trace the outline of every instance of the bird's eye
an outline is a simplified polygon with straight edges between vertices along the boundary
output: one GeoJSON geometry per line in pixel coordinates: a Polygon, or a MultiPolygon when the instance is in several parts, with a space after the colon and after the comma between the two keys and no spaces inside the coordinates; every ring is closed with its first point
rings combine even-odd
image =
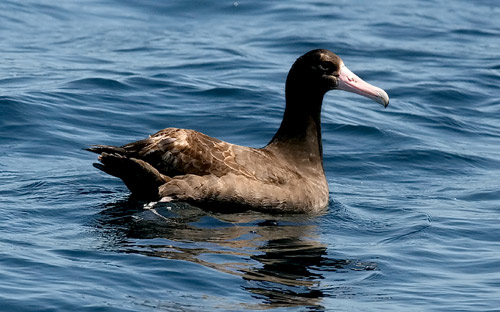
{"type": "Polygon", "coordinates": [[[326,73],[324,74],[332,74],[335,70],[335,66],[332,62],[328,61],[322,61],[319,66],[320,69],[326,73]]]}

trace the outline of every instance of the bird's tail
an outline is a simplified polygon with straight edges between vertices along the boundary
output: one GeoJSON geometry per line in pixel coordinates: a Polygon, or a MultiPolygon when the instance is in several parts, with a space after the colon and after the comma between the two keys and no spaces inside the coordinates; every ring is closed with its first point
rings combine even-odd
{"type": "Polygon", "coordinates": [[[156,199],[159,197],[158,190],[159,186],[169,181],[169,177],[162,174],[150,164],[140,159],[129,157],[124,149],[120,147],[97,145],[86,149],[89,151],[100,154],[98,159],[101,163],[93,163],[94,167],[121,179],[132,193],[135,196],[146,199],[156,199]]]}
{"type": "Polygon", "coordinates": [[[113,146],[107,145],[93,145],[84,149],[86,150],[97,154],[106,153],[115,153],[123,155],[127,155],[127,151],[122,147],[113,146]]]}

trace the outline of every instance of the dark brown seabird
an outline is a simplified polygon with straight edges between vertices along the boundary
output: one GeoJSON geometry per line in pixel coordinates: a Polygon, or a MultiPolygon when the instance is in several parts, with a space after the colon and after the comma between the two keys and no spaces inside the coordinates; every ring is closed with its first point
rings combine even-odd
{"type": "Polygon", "coordinates": [[[286,81],[286,106],[281,126],[270,142],[264,148],[253,148],[231,144],[192,130],[172,128],[162,130],[145,139],[118,147],[102,145],[91,146],[88,150],[99,154],[99,162],[93,165],[106,173],[122,179],[133,195],[146,200],[182,201],[213,210],[233,211],[247,209],[269,212],[303,213],[319,211],[327,206],[329,199],[329,191],[323,167],[323,162],[320,117],[323,97],[327,91],[337,89],[356,93],[369,98],[387,107],[389,100],[387,93],[381,89],[365,82],[349,70],[337,55],[327,50],[313,50],[298,58],[291,68],[286,81]]]}

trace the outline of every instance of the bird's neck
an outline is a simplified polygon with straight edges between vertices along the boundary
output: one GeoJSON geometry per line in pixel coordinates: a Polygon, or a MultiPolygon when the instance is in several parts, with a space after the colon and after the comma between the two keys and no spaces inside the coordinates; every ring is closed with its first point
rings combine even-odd
{"type": "Polygon", "coordinates": [[[273,138],[267,146],[270,149],[277,149],[302,158],[306,157],[312,161],[318,161],[322,163],[321,118],[320,120],[321,109],[324,93],[317,90],[315,88],[302,83],[297,83],[292,79],[287,79],[286,90],[286,106],[282,122],[279,129],[273,138]]]}

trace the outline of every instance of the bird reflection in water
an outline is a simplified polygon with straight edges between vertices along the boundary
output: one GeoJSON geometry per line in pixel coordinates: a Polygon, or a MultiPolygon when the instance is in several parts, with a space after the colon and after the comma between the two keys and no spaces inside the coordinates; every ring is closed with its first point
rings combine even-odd
{"type": "Polygon", "coordinates": [[[242,287],[267,306],[279,307],[305,306],[322,311],[321,299],[329,294],[324,293],[324,285],[319,283],[325,279],[325,272],[343,272],[355,270],[366,271],[375,269],[375,263],[361,263],[355,260],[341,259],[333,259],[328,256],[326,246],[317,239],[317,216],[293,215],[271,215],[253,212],[230,214],[211,213],[186,204],[160,204],[151,209],[143,209],[141,204],[131,201],[107,204],[107,209],[102,211],[97,221],[99,227],[106,235],[111,248],[125,252],[192,262],[223,272],[239,276],[244,280],[242,287]]]}

